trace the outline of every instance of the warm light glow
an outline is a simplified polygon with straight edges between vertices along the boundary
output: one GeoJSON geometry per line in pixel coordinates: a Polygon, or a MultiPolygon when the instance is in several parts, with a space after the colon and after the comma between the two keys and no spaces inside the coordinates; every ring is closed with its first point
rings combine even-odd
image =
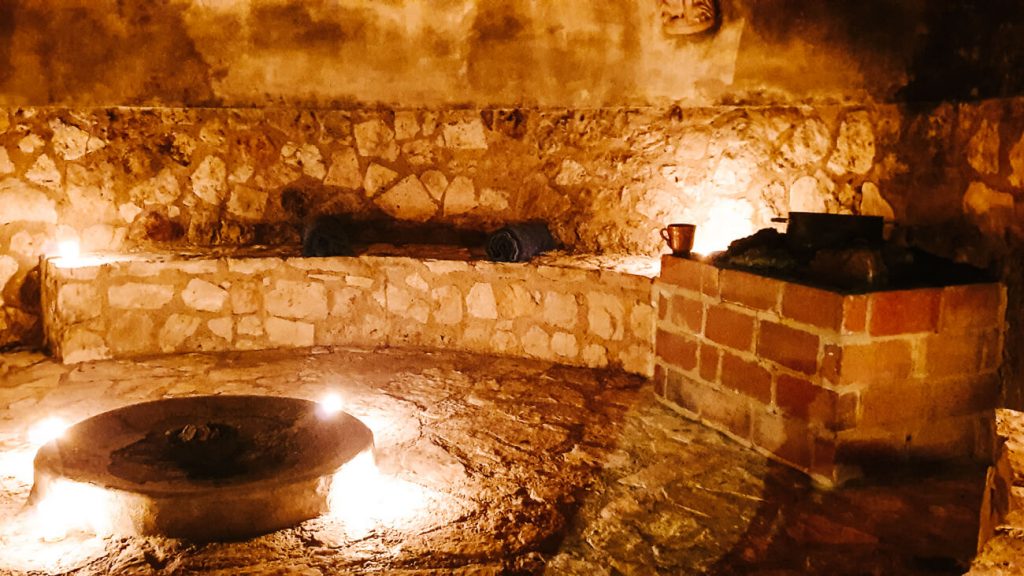
{"type": "Polygon", "coordinates": [[[54,417],[49,417],[33,425],[28,432],[28,438],[30,443],[36,447],[39,447],[51,441],[62,437],[64,433],[69,426],[67,422],[60,418],[54,417]]]}
{"type": "Polygon", "coordinates": [[[101,488],[87,484],[63,480],[56,480],[48,486],[42,500],[34,504],[29,518],[30,530],[45,541],[60,541],[73,531],[89,532],[96,535],[111,534],[111,510],[109,493],[101,488]]]}
{"type": "Polygon", "coordinates": [[[705,255],[726,249],[732,241],[750,235],[754,232],[753,221],[753,208],[747,201],[723,200],[718,202],[709,210],[705,221],[697,226],[692,252],[705,255]]]}
{"type": "Polygon", "coordinates": [[[344,403],[340,395],[334,392],[331,392],[324,395],[319,401],[317,411],[318,415],[322,418],[328,418],[342,411],[344,407],[344,403]]]}
{"type": "Polygon", "coordinates": [[[393,528],[412,521],[425,512],[431,501],[438,496],[435,492],[422,486],[380,473],[374,461],[372,451],[367,450],[359,454],[334,475],[329,500],[330,518],[341,522],[349,538],[364,538],[378,527],[393,528]]]}
{"type": "Polygon", "coordinates": [[[59,242],[58,247],[58,253],[61,258],[72,260],[77,260],[80,256],[81,253],[79,240],[69,239],[59,242]]]}
{"type": "Polygon", "coordinates": [[[9,450],[0,452],[0,478],[6,477],[12,478],[26,486],[30,486],[33,480],[34,474],[34,461],[36,449],[25,449],[23,450],[9,450]]]}

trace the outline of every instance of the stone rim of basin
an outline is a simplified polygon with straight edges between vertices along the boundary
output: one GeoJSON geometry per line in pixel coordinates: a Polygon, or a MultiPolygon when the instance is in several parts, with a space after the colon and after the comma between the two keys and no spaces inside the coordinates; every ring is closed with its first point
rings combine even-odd
{"type": "Polygon", "coordinates": [[[355,457],[373,449],[373,434],[360,420],[346,413],[325,414],[315,402],[287,397],[227,395],[171,398],[126,406],[88,418],[69,428],[62,437],[42,446],[35,458],[35,480],[28,504],[38,506],[60,483],[71,483],[105,491],[105,520],[112,533],[168,536],[198,540],[238,539],[290,526],[327,512],[329,494],[335,473],[355,457]]]}

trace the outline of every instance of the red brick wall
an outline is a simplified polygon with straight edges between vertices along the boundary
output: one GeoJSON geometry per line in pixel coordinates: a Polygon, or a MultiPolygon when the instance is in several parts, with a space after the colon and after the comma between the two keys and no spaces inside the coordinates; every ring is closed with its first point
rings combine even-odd
{"type": "Polygon", "coordinates": [[[733,270],[721,270],[702,262],[665,256],[657,286],[658,312],[656,388],[665,399],[687,415],[700,420],[827,483],[840,482],[870,463],[905,458],[983,458],[998,390],[997,372],[1002,354],[1005,289],[997,283],[847,295],[733,270]]]}

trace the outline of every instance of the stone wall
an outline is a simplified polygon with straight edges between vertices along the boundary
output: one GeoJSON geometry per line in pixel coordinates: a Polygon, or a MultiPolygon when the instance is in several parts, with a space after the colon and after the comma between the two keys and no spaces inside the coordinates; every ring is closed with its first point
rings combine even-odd
{"type": "Polygon", "coordinates": [[[658,310],[655,387],[661,395],[687,414],[830,484],[860,473],[862,465],[883,466],[906,459],[987,458],[993,409],[998,397],[998,369],[1001,363],[1005,293],[999,284],[979,284],[846,295],[735,270],[721,270],[704,262],[665,256],[656,289],[658,310]]]}
{"type": "Polygon", "coordinates": [[[168,250],[217,245],[297,245],[302,221],[318,213],[351,213],[362,217],[448,224],[488,231],[510,221],[538,218],[548,221],[560,242],[577,251],[656,254],[662,249],[657,230],[670,220],[699,223],[698,248],[710,251],[769,223],[770,218],[792,209],[849,211],[865,201],[872,210],[886,207],[876,185],[888,170],[875,149],[892,146],[893,110],[768,108],[552,110],[270,110],[109,108],[96,110],[23,108],[0,110],[0,283],[3,287],[0,344],[33,340],[38,324],[38,282],[35,268],[39,255],[53,253],[59,241],[79,238],[85,251],[127,251],[157,247],[168,250]]]}
{"type": "Polygon", "coordinates": [[[652,373],[653,309],[651,302],[652,266],[643,259],[633,262],[547,257],[531,265],[392,257],[283,258],[272,254],[261,257],[220,257],[172,258],[156,255],[80,260],[57,258],[45,261],[43,298],[47,339],[55,355],[68,363],[108,358],[202,351],[247,350],[325,346],[417,346],[542,359],[595,368],[613,367],[648,376],[652,373]]]}

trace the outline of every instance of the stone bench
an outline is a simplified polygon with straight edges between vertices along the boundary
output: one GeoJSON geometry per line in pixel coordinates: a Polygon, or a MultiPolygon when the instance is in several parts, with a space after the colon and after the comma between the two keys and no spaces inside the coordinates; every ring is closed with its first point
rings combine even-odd
{"type": "Polygon", "coordinates": [[[541,359],[577,366],[618,368],[646,376],[653,374],[654,317],[651,286],[660,266],[655,258],[576,256],[559,253],[545,255],[527,264],[495,263],[483,260],[378,255],[320,258],[295,257],[279,249],[236,253],[94,255],[75,259],[49,258],[42,262],[44,329],[49,350],[65,363],[172,353],[334,346],[419,346],[541,359]]]}

